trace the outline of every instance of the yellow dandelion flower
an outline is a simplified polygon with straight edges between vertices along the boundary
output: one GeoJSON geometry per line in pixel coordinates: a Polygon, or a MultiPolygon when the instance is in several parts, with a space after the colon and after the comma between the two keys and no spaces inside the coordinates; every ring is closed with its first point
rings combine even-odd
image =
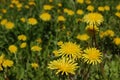
{"type": "Polygon", "coordinates": [[[10,53],[14,53],[14,55],[17,51],[17,47],[14,45],[10,45],[8,48],[8,51],[9,49],[10,53]]]}
{"type": "Polygon", "coordinates": [[[62,4],[60,3],[57,4],[59,5],[57,6],[62,7],[62,4]]]}
{"type": "Polygon", "coordinates": [[[61,21],[65,21],[66,20],[64,16],[58,16],[57,20],[58,22],[61,21]]]}
{"type": "Polygon", "coordinates": [[[85,0],[86,5],[87,4],[91,4],[91,0],[85,0]]]}
{"type": "Polygon", "coordinates": [[[26,41],[27,39],[26,35],[22,34],[20,35],[18,35],[18,40],[26,41]]]}
{"type": "Polygon", "coordinates": [[[0,14],[0,19],[1,21],[2,17],[0,14]]]}
{"type": "Polygon", "coordinates": [[[49,2],[53,2],[53,0],[49,0],[49,2]]]}
{"type": "Polygon", "coordinates": [[[18,8],[22,8],[23,4],[22,6],[22,3],[17,3],[16,6],[18,8]]]}
{"type": "Polygon", "coordinates": [[[77,3],[82,4],[84,3],[84,0],[76,0],[77,3]]]}
{"type": "Polygon", "coordinates": [[[95,13],[89,13],[83,17],[83,21],[90,25],[96,25],[96,26],[101,24],[104,20],[102,15],[99,13],[93,12],[95,13]]]}
{"type": "Polygon", "coordinates": [[[77,71],[78,65],[77,67],[77,62],[76,64],[73,60],[66,58],[60,58],[60,59],[52,61],[48,64],[48,68],[52,70],[56,70],[56,74],[61,73],[62,75],[66,74],[64,75],[73,74],[74,76],[76,69],[77,71]]]}
{"type": "Polygon", "coordinates": [[[3,63],[5,55],[3,53],[0,57],[0,65],[3,63]]]}
{"type": "Polygon", "coordinates": [[[44,5],[43,8],[45,10],[51,10],[53,7],[54,6],[48,5],[44,5]]]}
{"type": "Polygon", "coordinates": [[[98,11],[102,11],[103,12],[105,10],[103,6],[99,6],[98,9],[98,11]]]}
{"type": "Polygon", "coordinates": [[[66,13],[71,16],[74,15],[74,11],[66,8],[64,9],[64,13],[66,13]]]}
{"type": "Polygon", "coordinates": [[[28,5],[23,6],[27,9],[29,9],[31,7],[28,5]]]}
{"type": "Polygon", "coordinates": [[[117,37],[113,39],[113,41],[115,44],[116,45],[120,45],[120,38],[118,37],[117,37]]]}
{"type": "Polygon", "coordinates": [[[84,53],[82,56],[82,58],[84,59],[84,63],[85,62],[88,64],[96,65],[97,63],[101,63],[102,61],[102,54],[98,49],[94,48],[88,48],[84,50],[85,55],[84,53]]]}
{"type": "Polygon", "coordinates": [[[28,20],[28,24],[32,25],[36,25],[38,23],[37,19],[33,18],[29,18],[28,20]]]}
{"type": "Polygon", "coordinates": [[[30,1],[29,0],[28,5],[33,6],[37,5],[36,4],[34,1],[30,1]]]}
{"type": "Polygon", "coordinates": [[[106,36],[113,37],[114,35],[114,31],[109,29],[104,32],[104,36],[106,36]]]}
{"type": "Polygon", "coordinates": [[[28,43],[24,42],[20,44],[20,48],[24,48],[28,45],[26,44],[28,43]]]}
{"type": "Polygon", "coordinates": [[[1,13],[7,13],[7,10],[5,9],[0,10],[3,12],[1,13]]]}
{"type": "Polygon", "coordinates": [[[44,21],[50,21],[51,19],[51,15],[48,13],[42,13],[42,15],[41,13],[39,17],[44,21]]]}
{"type": "Polygon", "coordinates": [[[8,67],[12,67],[14,62],[11,60],[5,59],[7,60],[4,60],[2,65],[3,65],[4,68],[8,67]]]}
{"type": "Polygon", "coordinates": [[[81,34],[77,35],[77,37],[76,38],[82,41],[87,41],[89,38],[90,37],[86,34],[82,34],[80,35],[81,34]]]}
{"type": "Polygon", "coordinates": [[[7,23],[7,19],[2,19],[1,21],[1,25],[3,25],[3,26],[7,23]]]}
{"type": "Polygon", "coordinates": [[[120,4],[119,3],[116,7],[116,11],[117,9],[119,12],[120,8],[120,4]]]}
{"type": "Polygon", "coordinates": [[[110,9],[110,7],[106,5],[105,7],[104,5],[104,9],[107,11],[111,10],[110,9]]]}
{"type": "Polygon", "coordinates": [[[120,12],[116,12],[115,15],[120,18],[120,12]]]}
{"type": "Polygon", "coordinates": [[[33,51],[41,51],[43,49],[41,47],[37,46],[32,46],[31,49],[33,51]]]}
{"type": "Polygon", "coordinates": [[[23,16],[21,19],[20,17],[20,21],[24,23],[25,21],[26,23],[26,20],[23,16]]]}
{"type": "Polygon", "coordinates": [[[9,29],[13,29],[15,27],[14,23],[9,21],[9,23],[8,21],[5,25],[5,28],[9,30],[9,29]]]}
{"type": "Polygon", "coordinates": [[[81,50],[80,46],[75,43],[70,42],[66,42],[61,45],[59,50],[58,50],[60,55],[63,56],[64,56],[76,59],[81,57],[82,50],[81,50]]]}
{"type": "Polygon", "coordinates": [[[41,43],[42,43],[42,39],[40,38],[38,38],[37,40],[36,38],[36,42],[41,43]]]}
{"type": "Polygon", "coordinates": [[[87,8],[87,10],[92,12],[93,10],[94,12],[94,6],[90,5],[88,5],[87,8]]]}
{"type": "Polygon", "coordinates": [[[78,9],[76,13],[79,15],[82,15],[84,13],[83,10],[79,9],[78,9]]]}
{"type": "Polygon", "coordinates": [[[34,63],[36,62],[32,63],[31,62],[31,67],[35,69],[37,69],[39,67],[38,63],[34,63]]]}

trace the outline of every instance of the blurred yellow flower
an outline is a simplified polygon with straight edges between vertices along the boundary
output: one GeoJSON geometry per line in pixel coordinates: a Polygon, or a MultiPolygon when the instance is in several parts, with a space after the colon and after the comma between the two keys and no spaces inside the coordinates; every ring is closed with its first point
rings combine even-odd
{"type": "Polygon", "coordinates": [[[70,42],[66,42],[61,45],[59,51],[58,49],[60,56],[65,56],[70,58],[77,59],[81,57],[82,50],[79,45],[78,45],[75,43],[70,42]]]}
{"type": "Polygon", "coordinates": [[[104,36],[106,36],[113,37],[114,35],[114,31],[109,29],[104,32],[104,36]]]}
{"type": "Polygon", "coordinates": [[[3,65],[4,68],[8,67],[12,67],[14,63],[12,60],[11,60],[5,59],[7,60],[4,60],[2,65],[3,65]]]}
{"type": "Polygon", "coordinates": [[[113,41],[115,44],[116,45],[120,45],[120,38],[118,37],[117,37],[113,39],[113,41]]]}
{"type": "Polygon", "coordinates": [[[26,20],[23,16],[21,19],[20,17],[20,21],[24,23],[25,21],[26,23],[26,20]]]}
{"type": "Polygon", "coordinates": [[[23,4],[22,6],[22,3],[17,3],[16,6],[18,8],[22,8],[23,4]]]}
{"type": "Polygon", "coordinates": [[[58,22],[61,21],[65,21],[66,20],[64,16],[60,15],[62,16],[58,16],[57,20],[58,22]]]}
{"type": "Polygon", "coordinates": [[[13,29],[15,26],[13,22],[8,21],[5,25],[5,28],[9,30],[9,29],[13,29]]]}
{"type": "Polygon", "coordinates": [[[1,21],[1,25],[3,25],[3,26],[7,23],[7,19],[2,19],[1,21]]]}
{"type": "Polygon", "coordinates": [[[49,0],[49,2],[53,2],[53,0],[49,0]]]}
{"type": "Polygon", "coordinates": [[[77,3],[83,4],[84,2],[84,0],[76,0],[77,3]]]}
{"type": "Polygon", "coordinates": [[[120,18],[120,12],[116,12],[115,15],[120,18]]]}
{"type": "Polygon", "coordinates": [[[37,46],[32,46],[31,49],[33,51],[41,51],[43,49],[41,47],[37,46]]]}
{"type": "Polygon", "coordinates": [[[119,12],[120,8],[120,4],[119,3],[116,7],[116,11],[117,9],[119,12]]]}
{"type": "Polygon", "coordinates": [[[34,1],[30,1],[29,0],[28,5],[33,6],[37,5],[36,4],[34,1]]]}
{"type": "Polygon", "coordinates": [[[1,21],[2,17],[0,14],[0,19],[1,21]]]}
{"type": "Polygon", "coordinates": [[[20,44],[20,48],[24,48],[28,45],[26,44],[28,43],[24,42],[20,44]]]}
{"type": "Polygon", "coordinates": [[[106,5],[105,7],[104,5],[104,9],[107,11],[111,10],[110,9],[110,7],[106,5]]]}
{"type": "Polygon", "coordinates": [[[28,5],[23,6],[27,9],[31,8],[28,6],[30,5],[28,5]]]}
{"type": "Polygon", "coordinates": [[[20,35],[18,35],[18,40],[26,41],[27,39],[26,35],[22,34],[20,35]]]}
{"type": "Polygon", "coordinates": [[[28,24],[32,25],[36,25],[38,23],[37,19],[33,18],[29,18],[28,20],[28,24]]]}
{"type": "Polygon", "coordinates": [[[56,70],[56,74],[60,74],[59,73],[63,75],[66,75],[71,74],[75,75],[75,70],[77,70],[78,66],[77,67],[77,62],[76,64],[73,60],[66,58],[60,58],[60,59],[52,61],[48,64],[48,68],[52,70],[56,70]]]}
{"type": "Polygon", "coordinates": [[[51,10],[53,7],[54,6],[48,5],[44,5],[43,8],[45,10],[51,10]]]}
{"type": "Polygon", "coordinates": [[[7,10],[5,9],[0,10],[3,12],[1,13],[7,13],[7,10]]]}
{"type": "Polygon", "coordinates": [[[87,4],[91,4],[91,0],[85,0],[86,5],[87,4]]]}
{"type": "Polygon", "coordinates": [[[74,11],[66,8],[65,7],[64,12],[71,16],[74,15],[74,11]]]}
{"type": "Polygon", "coordinates": [[[81,15],[85,12],[81,9],[78,9],[76,13],[79,15],[81,15]]]}
{"type": "Polygon", "coordinates": [[[87,10],[92,12],[93,10],[94,12],[94,6],[90,5],[88,5],[87,8],[87,10]]]}
{"type": "Polygon", "coordinates": [[[38,38],[37,40],[36,38],[36,42],[41,43],[42,43],[42,39],[40,38],[38,38]]]}
{"type": "Polygon", "coordinates": [[[93,12],[91,13],[86,14],[83,18],[83,21],[90,25],[96,25],[96,26],[101,24],[104,20],[103,16],[99,13],[93,12]]]}
{"type": "Polygon", "coordinates": [[[98,11],[102,11],[103,12],[105,10],[103,6],[99,6],[98,9],[98,11]]]}
{"type": "Polygon", "coordinates": [[[60,3],[57,4],[59,5],[57,6],[62,7],[62,4],[60,3]]]}
{"type": "Polygon", "coordinates": [[[45,12],[45,13],[40,14],[39,17],[44,21],[50,21],[51,19],[51,15],[50,14],[45,12]]]}
{"type": "Polygon", "coordinates": [[[11,52],[9,53],[13,53],[16,54],[17,50],[17,47],[14,45],[10,45],[8,48],[8,50],[11,52]]]}
{"type": "Polygon", "coordinates": [[[84,50],[84,55],[83,53],[82,57],[85,63],[86,62],[88,64],[96,65],[97,63],[101,63],[102,61],[102,54],[98,49],[94,48],[88,48],[84,50]]]}
{"type": "Polygon", "coordinates": [[[31,67],[35,69],[37,69],[39,67],[38,63],[34,63],[36,62],[32,63],[31,62],[31,67]]]}
{"type": "Polygon", "coordinates": [[[86,34],[79,34],[79,36],[78,34],[76,38],[82,41],[85,41],[89,39],[89,36],[86,34]]]}

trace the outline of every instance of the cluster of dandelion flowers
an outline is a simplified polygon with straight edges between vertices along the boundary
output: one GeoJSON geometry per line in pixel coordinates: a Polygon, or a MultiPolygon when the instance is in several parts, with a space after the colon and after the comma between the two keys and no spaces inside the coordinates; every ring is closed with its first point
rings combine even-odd
{"type": "Polygon", "coordinates": [[[74,75],[75,74],[75,70],[78,68],[77,63],[76,63],[72,60],[64,57],[62,58],[61,58],[57,60],[52,61],[48,64],[48,68],[53,70],[57,70],[56,74],[61,73],[62,75],[66,74],[64,75],[73,74],[74,75]]]}
{"type": "Polygon", "coordinates": [[[86,62],[88,64],[96,65],[97,63],[101,63],[102,61],[102,54],[98,49],[94,48],[88,48],[83,51],[84,53],[82,56],[82,57],[85,63],[86,62]]]}
{"type": "Polygon", "coordinates": [[[60,44],[60,49],[58,51],[60,56],[66,56],[67,57],[76,59],[81,57],[82,50],[79,45],[78,45],[75,43],[70,42],[67,42],[63,43],[61,46],[60,44]]]}
{"type": "Polygon", "coordinates": [[[101,24],[104,20],[103,16],[99,13],[95,12],[92,12],[87,14],[83,17],[83,21],[87,23],[89,25],[96,25],[97,26],[101,24]]]}

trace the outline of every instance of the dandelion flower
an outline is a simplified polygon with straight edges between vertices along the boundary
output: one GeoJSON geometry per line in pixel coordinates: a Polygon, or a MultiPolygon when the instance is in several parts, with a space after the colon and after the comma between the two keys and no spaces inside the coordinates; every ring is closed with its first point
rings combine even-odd
{"type": "Polygon", "coordinates": [[[65,56],[76,59],[81,57],[81,53],[82,53],[80,46],[75,43],[70,42],[66,42],[64,43],[60,46],[59,53],[60,55],[65,56]]]}
{"type": "Polygon", "coordinates": [[[45,10],[51,10],[53,7],[54,6],[48,5],[44,5],[43,8],[45,10]]]}
{"type": "Polygon", "coordinates": [[[75,74],[75,70],[78,68],[77,63],[76,64],[73,60],[66,58],[60,58],[60,59],[52,61],[48,64],[48,68],[54,70],[56,70],[56,74],[61,73],[62,75],[66,74],[64,75],[73,74],[74,75],[75,74]]]}
{"type": "Polygon", "coordinates": [[[41,13],[39,17],[44,21],[50,21],[51,19],[51,15],[48,13],[42,13],[42,15],[41,13]]]}
{"type": "Polygon", "coordinates": [[[54,50],[53,53],[55,56],[59,56],[59,54],[58,50],[54,50]]]}
{"type": "Polygon", "coordinates": [[[3,25],[3,26],[7,23],[7,19],[2,19],[1,21],[1,25],[3,25]]]}
{"type": "Polygon", "coordinates": [[[43,49],[41,47],[37,46],[32,46],[31,49],[33,51],[41,51],[43,49]]]}
{"type": "Polygon", "coordinates": [[[87,41],[89,38],[90,37],[86,34],[82,34],[80,35],[81,34],[77,35],[77,37],[76,38],[82,41],[87,41]]]}
{"type": "Polygon", "coordinates": [[[91,12],[93,13],[89,13],[83,17],[83,21],[90,25],[96,25],[96,26],[101,24],[104,20],[102,15],[99,13],[94,12],[96,13],[91,12]]]}
{"type": "Polygon", "coordinates": [[[90,5],[88,5],[87,8],[87,10],[92,12],[93,10],[94,12],[94,6],[90,5]]]}
{"type": "Polygon", "coordinates": [[[120,38],[118,37],[117,37],[113,39],[114,44],[116,45],[120,45],[120,38]]]}
{"type": "Polygon", "coordinates": [[[26,41],[27,39],[26,35],[22,34],[18,36],[18,40],[26,41]]]}
{"type": "Polygon", "coordinates": [[[98,9],[98,10],[103,12],[105,10],[103,6],[99,6],[98,9]]]}
{"type": "Polygon", "coordinates": [[[8,49],[9,49],[10,52],[15,54],[17,51],[17,47],[14,45],[10,45],[8,49]]]}
{"type": "Polygon", "coordinates": [[[84,0],[77,0],[76,2],[80,4],[83,4],[84,2],[84,0]]]}
{"type": "Polygon", "coordinates": [[[39,67],[38,63],[34,63],[36,62],[32,63],[31,62],[31,67],[35,69],[37,69],[39,67]]]}
{"type": "Polygon", "coordinates": [[[9,23],[8,21],[5,25],[5,28],[9,30],[14,28],[15,27],[14,23],[9,21],[9,23]]]}
{"type": "Polygon", "coordinates": [[[120,18],[120,12],[116,12],[115,15],[120,18]]]}
{"type": "Polygon", "coordinates": [[[13,61],[11,60],[6,59],[8,60],[4,60],[2,66],[3,64],[3,67],[7,68],[5,67],[9,67],[13,66],[13,61]]]}
{"type": "Polygon", "coordinates": [[[28,24],[33,25],[35,25],[39,22],[34,18],[29,18],[28,20],[28,24]]]}
{"type": "Polygon", "coordinates": [[[104,32],[104,36],[106,36],[113,37],[114,35],[114,31],[109,29],[104,32]]]}
{"type": "Polygon", "coordinates": [[[66,20],[64,16],[58,16],[57,20],[58,22],[61,21],[65,21],[66,20]]]}
{"type": "Polygon", "coordinates": [[[120,8],[120,4],[119,3],[116,7],[116,11],[117,9],[119,12],[120,8]]]}
{"type": "Polygon", "coordinates": [[[24,41],[22,44],[21,42],[20,48],[25,48],[27,45],[26,41],[25,43],[24,41]]]}
{"type": "Polygon", "coordinates": [[[82,56],[82,58],[84,59],[84,63],[85,62],[88,64],[96,65],[97,63],[101,63],[102,61],[102,54],[98,49],[94,48],[88,48],[84,50],[85,55],[84,53],[82,56]]]}
{"type": "Polygon", "coordinates": [[[104,9],[107,11],[111,10],[110,9],[110,7],[106,5],[105,7],[104,5],[104,9]]]}
{"type": "Polygon", "coordinates": [[[78,9],[76,13],[79,15],[82,15],[84,13],[83,10],[79,9],[78,9]]]}
{"type": "Polygon", "coordinates": [[[60,41],[56,43],[58,44],[56,45],[61,46],[63,43],[63,41],[60,41]]]}

